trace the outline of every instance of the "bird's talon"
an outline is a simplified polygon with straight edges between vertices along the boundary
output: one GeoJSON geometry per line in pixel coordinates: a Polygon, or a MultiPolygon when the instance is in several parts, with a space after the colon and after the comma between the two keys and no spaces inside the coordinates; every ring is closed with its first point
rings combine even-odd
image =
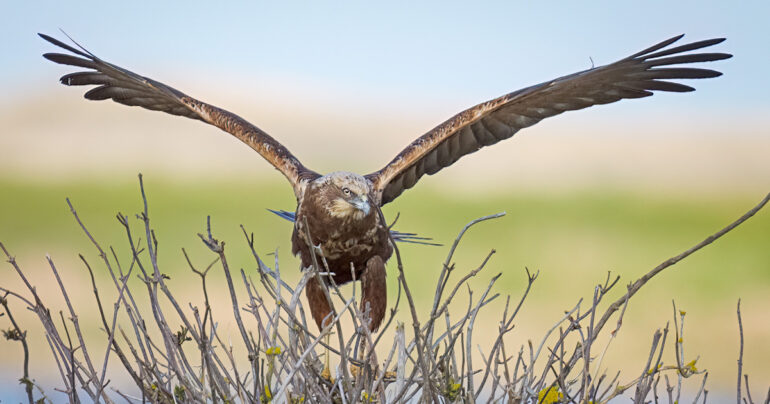
{"type": "Polygon", "coordinates": [[[323,379],[333,384],[334,382],[334,380],[331,375],[330,369],[327,365],[322,371],[320,375],[323,379]]]}
{"type": "Polygon", "coordinates": [[[351,363],[349,369],[350,367],[351,376],[352,374],[353,378],[358,378],[358,377],[362,372],[362,367],[354,363],[351,363]]]}

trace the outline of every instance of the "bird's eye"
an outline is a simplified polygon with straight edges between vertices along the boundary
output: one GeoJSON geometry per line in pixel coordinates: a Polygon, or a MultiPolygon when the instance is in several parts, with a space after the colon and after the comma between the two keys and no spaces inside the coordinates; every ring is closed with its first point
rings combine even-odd
{"type": "Polygon", "coordinates": [[[342,191],[346,196],[350,196],[351,194],[351,192],[349,188],[346,187],[342,189],[342,191]]]}

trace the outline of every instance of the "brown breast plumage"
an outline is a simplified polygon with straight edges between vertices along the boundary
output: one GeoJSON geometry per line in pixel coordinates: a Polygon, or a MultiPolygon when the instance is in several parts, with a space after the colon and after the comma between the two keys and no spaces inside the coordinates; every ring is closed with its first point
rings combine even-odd
{"type": "MultiPolygon", "coordinates": [[[[385,263],[390,257],[393,251],[388,234],[388,228],[382,224],[378,212],[374,209],[365,213],[336,203],[323,188],[324,184],[314,184],[307,189],[297,209],[295,226],[292,238],[292,249],[294,254],[300,254],[303,269],[313,264],[311,249],[308,245],[307,225],[310,233],[310,239],[315,246],[319,246],[330,271],[336,273],[333,277],[336,283],[343,284],[352,280],[351,263],[355,269],[356,279],[360,279],[361,272],[366,267],[366,263],[372,256],[379,256],[385,263]]],[[[317,258],[321,263],[321,257],[317,254],[317,258]]]]}

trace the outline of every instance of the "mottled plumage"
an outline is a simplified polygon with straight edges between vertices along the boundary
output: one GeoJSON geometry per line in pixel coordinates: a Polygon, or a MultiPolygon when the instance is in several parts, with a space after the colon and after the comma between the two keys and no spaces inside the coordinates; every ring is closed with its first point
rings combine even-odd
{"type": "MultiPolygon", "coordinates": [[[[377,207],[371,205],[371,183],[362,176],[345,172],[334,172],[309,183],[305,190],[304,196],[298,203],[295,225],[292,237],[292,253],[300,256],[302,267],[306,268],[313,264],[311,244],[319,247],[330,271],[334,273],[333,279],[339,285],[356,279],[373,278],[377,281],[362,282],[362,310],[370,309],[371,329],[376,330],[384,316],[386,300],[385,263],[393,252],[387,225],[383,223],[377,207]],[[373,286],[378,290],[368,290],[367,286],[373,286]]],[[[320,329],[323,319],[331,312],[316,279],[310,279],[306,291],[312,314],[320,329]]]]}
{"type": "MultiPolygon", "coordinates": [[[[466,155],[510,137],[521,129],[534,125],[541,120],[564,112],[617,101],[626,98],[639,98],[652,95],[653,91],[688,92],[694,88],[668,80],[710,78],[722,75],[714,70],[678,66],[684,64],[716,61],[732,57],[724,53],[687,53],[721,43],[724,39],[713,39],[667,48],[683,36],[674,37],[614,63],[578,72],[504,95],[461,112],[414,141],[382,169],[365,176],[344,172],[337,172],[322,176],[304,166],[283,146],[260,129],[234,114],[195,99],[163,84],[103,61],[81,47],[75,48],[43,34],[41,38],[73,54],[48,53],[43,56],[54,62],[88,69],[63,76],[61,82],[67,85],[97,85],[84,95],[91,100],[111,99],[117,102],[201,120],[232,134],[255,150],[284,175],[292,185],[298,204],[296,214],[275,212],[295,223],[292,239],[293,252],[301,257],[303,269],[313,264],[313,250],[308,243],[308,239],[321,250],[335,281],[340,284],[356,279],[362,282],[362,307],[371,311],[371,329],[376,329],[384,316],[386,304],[385,263],[393,252],[389,232],[378,209],[415,185],[422,176],[434,174],[466,155]]],[[[331,312],[320,285],[315,279],[308,284],[306,291],[312,314],[319,327],[331,312]]],[[[408,234],[402,239],[417,239],[408,234]]]]}

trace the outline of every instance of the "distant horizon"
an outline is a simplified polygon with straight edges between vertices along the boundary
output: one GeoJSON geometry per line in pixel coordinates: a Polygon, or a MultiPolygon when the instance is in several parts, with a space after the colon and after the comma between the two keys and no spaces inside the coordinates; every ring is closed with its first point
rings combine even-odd
{"type": "MultiPolygon", "coordinates": [[[[510,139],[466,157],[452,167],[424,180],[427,187],[458,183],[471,188],[506,193],[496,185],[503,180],[511,190],[573,190],[582,188],[611,187],[645,190],[687,190],[695,192],[744,191],[764,188],[770,181],[767,158],[770,142],[764,128],[770,127],[770,115],[748,114],[737,122],[723,122],[718,116],[673,110],[660,112],[644,110],[616,113],[613,105],[564,114],[522,131],[510,139]]],[[[80,89],[55,87],[0,111],[8,137],[1,139],[0,172],[25,180],[58,182],[76,180],[98,181],[118,176],[132,181],[138,171],[164,178],[220,180],[224,174],[252,177],[261,181],[281,182],[284,178],[250,149],[222,131],[196,121],[112,103],[82,100],[80,89]]],[[[305,100],[299,110],[291,108],[293,94],[284,94],[279,100],[256,93],[253,101],[229,97],[225,107],[258,124],[283,143],[308,166],[320,172],[344,170],[371,172],[388,162],[400,150],[447,114],[437,110],[452,108],[444,105],[431,111],[407,110],[397,105],[383,112],[377,104],[355,106],[355,118],[345,122],[346,111],[315,100],[305,100]]],[[[653,104],[655,98],[627,103],[653,104]]],[[[204,92],[216,96],[217,88],[204,92]]],[[[678,95],[685,99],[693,94],[678,95]]]]}

